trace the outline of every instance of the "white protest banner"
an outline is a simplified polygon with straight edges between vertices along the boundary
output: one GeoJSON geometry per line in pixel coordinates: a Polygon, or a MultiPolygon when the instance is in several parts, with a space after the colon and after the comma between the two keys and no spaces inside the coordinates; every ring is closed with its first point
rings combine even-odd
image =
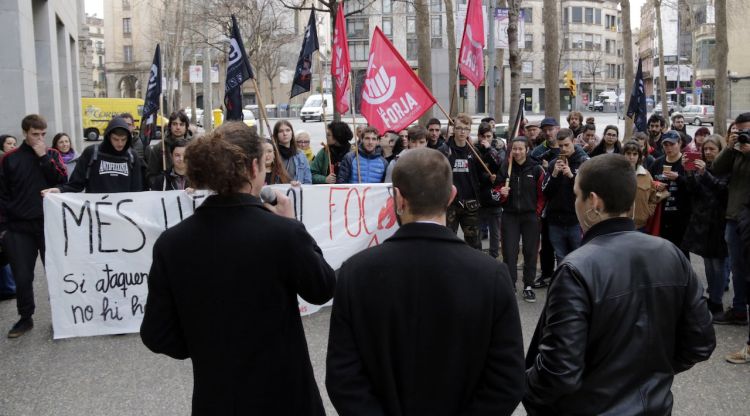
{"type": "MultiPolygon", "coordinates": [[[[147,296],[147,279],[151,263],[152,247],[161,232],[193,214],[208,194],[201,191],[191,195],[181,191],[107,194],[48,194],[44,201],[46,256],[46,270],[52,313],[54,339],[74,337],[139,332],[147,296]]],[[[390,184],[364,185],[321,185],[292,188],[287,185],[273,186],[284,191],[293,200],[297,219],[303,222],[322,250],[328,263],[336,270],[350,256],[391,236],[397,227],[390,194],[390,184]]],[[[300,299],[300,313],[304,315],[316,312],[321,307],[308,304],[300,299]]]]}

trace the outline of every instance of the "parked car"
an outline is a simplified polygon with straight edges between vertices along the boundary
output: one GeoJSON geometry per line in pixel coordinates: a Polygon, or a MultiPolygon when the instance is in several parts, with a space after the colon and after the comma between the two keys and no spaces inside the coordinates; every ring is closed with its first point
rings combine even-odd
{"type": "MultiPolygon", "coordinates": [[[[669,101],[667,102],[668,110],[668,115],[670,116],[676,111],[680,111],[681,107],[673,101],[669,101]]],[[[661,114],[662,110],[662,106],[661,102],[657,102],[655,106],[654,107],[654,114],[662,115],[661,114]]]]}
{"type": "Polygon", "coordinates": [[[588,109],[595,112],[598,111],[603,112],[604,107],[604,103],[600,100],[596,100],[588,104],[588,109]]]}
{"type": "Polygon", "coordinates": [[[714,106],[706,105],[688,105],[682,109],[681,113],[683,114],[686,123],[691,123],[697,126],[707,123],[714,125],[714,106]]]}

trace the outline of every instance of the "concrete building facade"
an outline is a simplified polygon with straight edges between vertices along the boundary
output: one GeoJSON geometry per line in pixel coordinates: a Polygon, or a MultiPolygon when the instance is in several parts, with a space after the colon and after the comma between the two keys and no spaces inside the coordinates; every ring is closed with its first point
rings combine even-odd
{"type": "Polygon", "coordinates": [[[6,37],[0,45],[0,54],[3,58],[0,64],[0,77],[3,81],[3,96],[7,98],[0,101],[0,132],[17,135],[22,140],[20,121],[26,114],[39,113],[49,122],[47,140],[51,143],[52,136],[58,131],[68,132],[79,147],[82,137],[79,73],[79,24],[83,14],[83,0],[5,0],[0,3],[0,25],[5,29],[6,37]]]}

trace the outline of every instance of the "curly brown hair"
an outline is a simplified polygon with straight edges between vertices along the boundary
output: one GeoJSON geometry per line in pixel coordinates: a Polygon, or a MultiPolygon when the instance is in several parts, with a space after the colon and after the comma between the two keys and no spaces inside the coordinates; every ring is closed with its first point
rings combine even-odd
{"type": "Polygon", "coordinates": [[[242,122],[226,122],[211,134],[192,141],[187,147],[185,157],[188,168],[187,175],[191,184],[198,189],[210,189],[221,195],[238,193],[253,177],[253,160],[257,161],[259,168],[263,165],[263,143],[255,131],[242,122]]]}

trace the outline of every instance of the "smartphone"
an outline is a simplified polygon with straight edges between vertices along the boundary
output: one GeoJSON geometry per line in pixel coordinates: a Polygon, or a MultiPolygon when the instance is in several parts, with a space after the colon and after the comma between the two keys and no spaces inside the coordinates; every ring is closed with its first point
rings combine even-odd
{"type": "Polygon", "coordinates": [[[562,161],[562,162],[567,164],[567,156],[563,154],[560,154],[558,157],[559,160],[562,161]]]}
{"type": "Polygon", "coordinates": [[[696,150],[686,150],[683,154],[683,166],[686,171],[693,171],[697,170],[695,163],[695,161],[701,159],[701,153],[696,150]]]}

